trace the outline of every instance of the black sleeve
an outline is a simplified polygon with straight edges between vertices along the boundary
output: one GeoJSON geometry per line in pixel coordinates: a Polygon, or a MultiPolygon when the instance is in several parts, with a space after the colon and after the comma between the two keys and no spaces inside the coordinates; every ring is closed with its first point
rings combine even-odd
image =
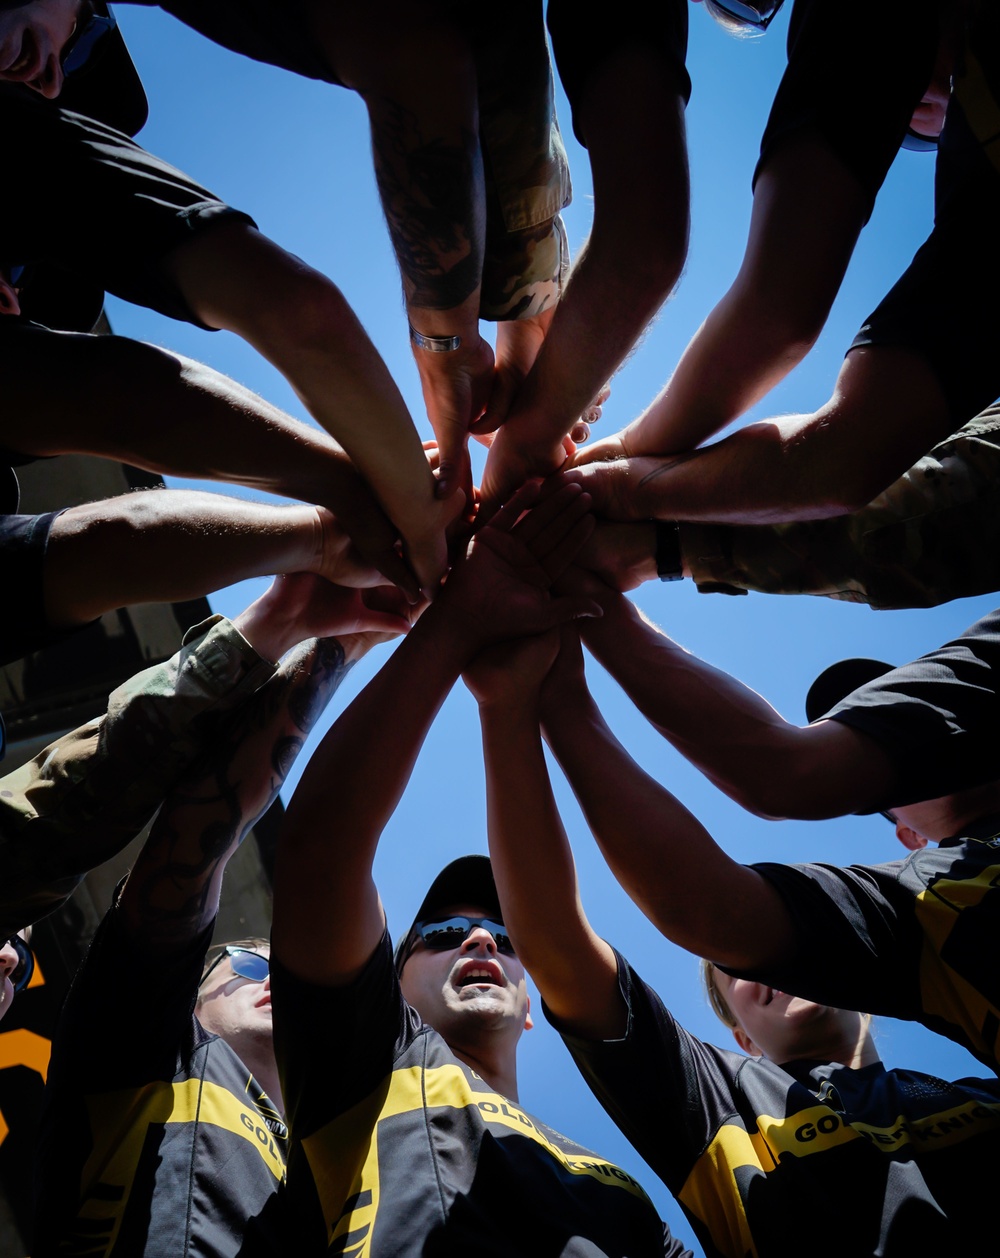
{"type": "Polygon", "coordinates": [[[193,1011],[212,927],[207,928],[180,951],[167,956],[150,951],[143,941],[126,930],[120,910],[114,905],[104,919],[75,978],[62,1011],[53,1042],[50,1083],[77,1081],[89,1093],[139,1086],[154,1079],[170,1079],[177,1071],[179,1058],[188,1054],[196,1028],[193,1011]]]}
{"type": "Polygon", "coordinates": [[[997,692],[1000,675],[1000,610],[983,617],[954,641],[859,688],[833,708],[827,716],[873,737],[893,761],[897,775],[891,795],[880,803],[883,808],[931,799],[1000,778],[1000,699],[997,692]]]}
{"type": "MultiPolygon", "coordinates": [[[[622,993],[629,1011],[625,1037],[613,1041],[588,1041],[560,1032],[582,1075],[610,1117],[675,1196],[680,1192],[697,1160],[719,1127],[732,1118],[740,1122],[734,1096],[736,1075],[747,1059],[703,1043],[678,1025],[654,990],[643,982],[620,955],[616,954],[622,993]]],[[[545,1010],[550,1021],[559,1030],[558,1022],[545,1010]]]]}
{"type": "Polygon", "coordinates": [[[288,1121],[298,1142],[369,1096],[390,1073],[397,1055],[410,1044],[423,1026],[418,1015],[403,999],[394,967],[390,940],[386,932],[361,974],[351,983],[341,987],[317,986],[297,979],[272,955],[271,964],[275,1049],[288,1121]]]}
{"type": "MultiPolygon", "coordinates": [[[[9,266],[42,264],[58,268],[71,281],[98,286],[124,299],[202,326],[159,266],[164,256],[197,232],[218,221],[234,218],[252,224],[250,217],[230,207],[175,168],[146,152],[125,135],[89,118],[58,109],[46,100],[0,88],[0,167],[17,173],[0,200],[0,264],[9,266]]],[[[32,317],[47,322],[44,311],[32,309],[32,317]]]]}
{"type": "Polygon", "coordinates": [[[940,0],[913,0],[902,19],[897,5],[889,0],[870,0],[846,22],[840,0],[795,0],[788,32],[788,65],[777,91],[761,143],[761,155],[754,177],[755,182],[771,154],[788,137],[804,130],[815,131],[858,181],[873,203],[904,137],[914,111],[930,80],[938,45],[940,0]]]}
{"type": "Polygon", "coordinates": [[[921,1017],[918,966],[923,940],[914,911],[914,893],[899,881],[905,860],[872,867],[854,866],[844,868],[820,864],[787,865],[764,863],[753,866],[779,891],[794,925],[795,943],[786,963],[763,970],[735,971],[722,967],[727,972],[829,1006],[906,1019],[921,1017]]]}

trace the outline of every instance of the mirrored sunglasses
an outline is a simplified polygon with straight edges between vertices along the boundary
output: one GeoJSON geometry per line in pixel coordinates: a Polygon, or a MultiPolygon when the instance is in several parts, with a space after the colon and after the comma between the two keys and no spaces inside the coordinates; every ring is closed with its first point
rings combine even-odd
{"type": "Polygon", "coordinates": [[[425,946],[433,950],[448,950],[460,947],[476,927],[483,927],[493,938],[498,952],[507,955],[515,955],[515,950],[503,924],[492,919],[456,916],[443,919],[428,919],[414,923],[413,933],[420,938],[425,946]]]}
{"type": "Polygon", "coordinates": [[[766,30],[782,7],[784,0],[764,0],[759,4],[745,3],[740,0],[714,0],[717,7],[739,22],[762,31],[766,30]]]}
{"type": "Polygon", "coordinates": [[[8,975],[15,993],[22,991],[30,983],[35,967],[34,957],[27,943],[19,935],[14,935],[6,941],[17,953],[18,960],[14,970],[8,975]]]}
{"type": "Polygon", "coordinates": [[[84,4],[76,28],[64,47],[60,58],[64,74],[70,74],[82,68],[88,61],[98,44],[117,27],[117,22],[109,7],[106,15],[98,15],[94,10],[93,5],[84,4]]]}
{"type": "Polygon", "coordinates": [[[262,982],[269,976],[269,959],[263,954],[239,947],[227,945],[203,974],[200,985],[201,987],[215,969],[227,958],[235,975],[256,982],[262,982]]]}

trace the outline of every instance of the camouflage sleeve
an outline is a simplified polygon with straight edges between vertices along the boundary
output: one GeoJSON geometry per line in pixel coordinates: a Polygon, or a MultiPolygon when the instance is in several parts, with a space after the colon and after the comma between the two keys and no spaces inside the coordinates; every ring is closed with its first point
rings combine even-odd
{"type": "Polygon", "coordinates": [[[868,604],[875,609],[930,607],[958,598],[1000,590],[1000,406],[992,406],[936,447],[866,507],[848,516],[771,526],[734,526],[681,524],[681,545],[686,568],[702,592],[741,593],[812,594],[868,604]]]}
{"type": "Polygon", "coordinates": [[[568,162],[556,115],[552,69],[547,48],[541,5],[519,3],[505,10],[505,21],[498,26],[490,6],[474,9],[463,19],[472,41],[477,66],[480,125],[487,193],[487,221],[480,307],[480,317],[493,321],[510,320],[539,314],[558,302],[569,268],[569,252],[560,211],[570,203],[572,193],[568,162]]]}
{"type": "Polygon", "coordinates": [[[231,622],[216,616],[189,631],[179,652],[169,660],[141,672],[110,694],[106,713],[55,741],[30,761],[0,779],[0,868],[3,872],[3,889],[0,895],[0,937],[5,937],[58,908],[70,895],[88,871],[120,851],[146,824],[178,777],[210,746],[221,719],[271,676],[275,667],[260,658],[231,622]]]}

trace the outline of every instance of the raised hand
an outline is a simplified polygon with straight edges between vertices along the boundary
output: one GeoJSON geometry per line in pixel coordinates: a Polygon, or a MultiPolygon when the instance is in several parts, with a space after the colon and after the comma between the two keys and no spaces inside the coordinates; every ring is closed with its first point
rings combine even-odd
{"type": "Polygon", "coordinates": [[[549,593],[552,583],[564,573],[593,529],[589,496],[575,486],[562,487],[537,505],[539,486],[534,483],[524,486],[493,519],[474,536],[465,559],[455,567],[444,589],[450,612],[460,618],[470,641],[477,649],[504,638],[541,633],[577,616],[601,615],[599,605],[587,596],[573,595],[552,599],[549,593]]]}

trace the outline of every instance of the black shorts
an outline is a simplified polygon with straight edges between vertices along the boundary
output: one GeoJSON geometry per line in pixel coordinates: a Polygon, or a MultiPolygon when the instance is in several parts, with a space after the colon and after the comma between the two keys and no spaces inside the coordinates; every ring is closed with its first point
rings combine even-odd
{"type": "MultiPolygon", "coordinates": [[[[230,207],[175,168],[150,154],[119,132],[79,115],[61,111],[47,101],[0,88],[0,168],[17,173],[0,200],[0,266],[35,265],[57,269],[68,284],[111,292],[123,299],[203,327],[161,268],[162,259],[194,234],[219,221],[237,219],[253,225],[249,216],[230,207]]],[[[29,274],[23,304],[30,317],[57,327],[60,322],[33,304],[29,274]]]]}
{"type": "Polygon", "coordinates": [[[48,624],[45,611],[43,578],[45,556],[51,524],[60,512],[56,511],[40,515],[0,515],[0,570],[3,574],[6,593],[0,618],[0,666],[70,635],[77,629],[57,629],[48,624]]]}
{"type": "Polygon", "coordinates": [[[870,209],[904,137],[914,111],[930,81],[939,39],[939,0],[915,0],[901,13],[899,4],[872,0],[847,12],[839,0],[795,0],[787,39],[788,65],[775,96],[761,144],[761,154],[754,175],[754,183],[774,149],[796,131],[814,128],[856,177],[870,196],[870,209]]]}
{"type": "Polygon", "coordinates": [[[635,0],[620,7],[602,6],[587,16],[573,0],[550,0],[546,17],[554,55],[563,87],[572,107],[574,132],[581,144],[587,145],[578,125],[580,98],[590,77],[603,62],[622,45],[631,42],[640,43],[661,55],[685,102],[690,98],[691,82],[685,65],[688,39],[688,0],[635,0]]]}

